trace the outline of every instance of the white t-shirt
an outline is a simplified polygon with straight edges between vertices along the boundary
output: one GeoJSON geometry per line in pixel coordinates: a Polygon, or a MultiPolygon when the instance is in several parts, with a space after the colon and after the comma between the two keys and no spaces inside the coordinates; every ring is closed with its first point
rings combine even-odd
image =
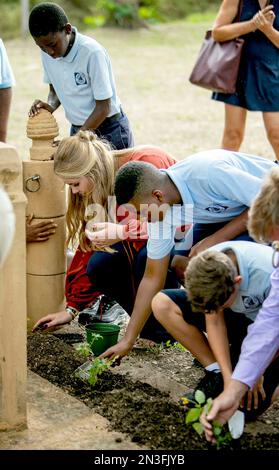
{"type": "Polygon", "coordinates": [[[121,104],[116,92],[115,82],[110,59],[107,52],[96,40],[81,34],[74,28],[76,32],[75,40],[72,48],[66,57],[61,57],[54,59],[43,51],[41,51],[42,62],[44,71],[44,82],[53,85],[56,93],[65,111],[66,117],[71,124],[79,126],[84,124],[87,119],[94,109],[96,104],[96,100],[102,100],[111,99],[111,107],[109,116],[119,113],[121,104]]]}
{"type": "Polygon", "coordinates": [[[152,259],[161,259],[170,253],[175,244],[174,240],[176,228],[182,225],[198,223],[205,224],[212,224],[220,222],[228,222],[250,207],[253,200],[259,191],[264,177],[276,164],[262,157],[224,150],[218,149],[202,152],[192,155],[167,169],[160,170],[168,175],[179,191],[183,202],[183,206],[170,206],[163,221],[148,224],[148,231],[149,237],[147,247],[148,257],[152,259]]]}

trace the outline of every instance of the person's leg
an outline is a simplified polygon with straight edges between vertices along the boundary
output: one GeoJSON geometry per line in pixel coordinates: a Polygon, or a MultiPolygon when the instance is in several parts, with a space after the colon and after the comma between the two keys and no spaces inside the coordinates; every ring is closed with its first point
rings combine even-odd
{"type": "Polygon", "coordinates": [[[133,135],[128,118],[126,114],[124,113],[122,109],[121,110],[121,117],[119,123],[120,123],[120,127],[122,139],[125,145],[125,148],[129,148],[134,147],[135,144],[133,135]]]}
{"type": "MultiPolygon", "coordinates": [[[[137,254],[135,258],[134,267],[134,271],[135,285],[136,289],[137,289],[141,281],[144,274],[146,263],[147,255],[147,251],[146,244],[137,254]]],[[[167,289],[173,289],[178,288],[180,287],[179,282],[175,274],[171,268],[171,263],[170,263],[164,288],[167,289]]],[[[171,260],[173,256],[174,255],[171,255],[171,260]]]]}
{"type": "Polygon", "coordinates": [[[246,120],[247,110],[243,108],[229,104],[225,104],[225,124],[222,141],[222,148],[227,150],[238,151],[240,147],[244,137],[245,126],[246,120]]]}
{"type": "Polygon", "coordinates": [[[126,251],[122,242],[111,246],[117,251],[113,253],[99,252],[94,252],[87,265],[87,273],[92,283],[94,290],[99,291],[104,294],[115,300],[130,314],[133,308],[134,300],[133,277],[132,278],[131,266],[126,251]]]}
{"type": "Polygon", "coordinates": [[[277,161],[279,161],[279,112],[263,112],[263,119],[268,139],[274,151],[276,158],[277,161]]]}
{"type": "Polygon", "coordinates": [[[187,299],[186,292],[182,289],[174,289],[172,290],[165,290],[157,294],[152,301],[152,309],[155,317],[171,335],[176,340],[192,353],[199,362],[205,367],[211,364],[215,363],[215,359],[201,328],[193,324],[186,322],[184,318],[188,315],[192,317],[196,316],[198,325],[199,321],[199,314],[192,314],[190,303],[187,299]]]}

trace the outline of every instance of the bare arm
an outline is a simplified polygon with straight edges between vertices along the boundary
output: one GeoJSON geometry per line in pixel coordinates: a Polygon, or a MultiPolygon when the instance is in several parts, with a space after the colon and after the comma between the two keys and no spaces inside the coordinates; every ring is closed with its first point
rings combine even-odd
{"type": "MultiPolygon", "coordinates": [[[[258,25],[258,29],[263,32],[266,36],[273,44],[275,46],[279,49],[279,31],[276,30],[273,26],[273,22],[274,21],[269,21],[267,17],[261,13],[263,12],[259,12],[257,19],[258,25]]],[[[275,16],[274,14],[273,20],[274,20],[275,16]]]]}
{"type": "MultiPolygon", "coordinates": [[[[224,0],[221,6],[213,27],[212,33],[215,41],[221,42],[233,39],[239,36],[244,35],[256,30],[258,26],[255,20],[256,19],[256,15],[247,21],[239,22],[232,23],[237,14],[239,2],[239,0],[224,0]]],[[[274,6],[270,5],[261,10],[262,14],[268,18],[273,7],[274,6]]]]}
{"type": "Polygon", "coordinates": [[[126,335],[129,340],[134,342],[145,324],[151,313],[151,303],[153,298],[164,286],[167,274],[169,259],[169,255],[162,259],[156,260],[147,259],[146,269],[138,290],[133,311],[131,317],[127,330],[126,335]]]}
{"type": "Polygon", "coordinates": [[[104,357],[108,357],[123,356],[129,353],[133,346],[136,340],[138,335],[141,331],[151,313],[151,303],[153,298],[164,286],[167,274],[169,259],[169,255],[161,259],[153,260],[148,258],[145,271],[144,276],[139,286],[134,307],[127,329],[125,336],[117,345],[110,348],[101,356],[104,357]]]}
{"type": "Polygon", "coordinates": [[[0,141],[2,142],[6,142],[7,135],[8,121],[11,103],[12,95],[12,89],[11,87],[9,88],[4,88],[0,89],[0,141]]]}
{"type": "Polygon", "coordinates": [[[54,112],[60,105],[60,100],[59,100],[54,88],[52,84],[50,84],[49,87],[49,92],[47,101],[49,105],[52,109],[53,111],[50,112],[54,112]]]}
{"type": "Polygon", "coordinates": [[[215,242],[215,243],[219,243],[225,241],[234,239],[236,237],[247,230],[248,214],[248,210],[250,209],[247,209],[228,223],[214,234],[215,242]]]}
{"type": "Polygon", "coordinates": [[[28,114],[31,118],[39,113],[39,109],[42,108],[47,110],[52,113],[60,106],[60,102],[58,97],[52,84],[50,84],[49,87],[49,92],[47,100],[47,102],[44,102],[38,99],[35,100],[32,105],[28,114]]]}
{"type": "Polygon", "coordinates": [[[219,364],[221,369],[225,385],[229,382],[232,373],[232,369],[230,357],[229,345],[226,326],[224,318],[224,314],[223,310],[219,310],[216,314],[206,314],[206,329],[208,336],[208,341],[216,360],[219,364]]]}
{"type": "Polygon", "coordinates": [[[207,237],[196,244],[192,248],[189,256],[192,257],[196,255],[200,252],[217,244],[226,241],[232,240],[242,233],[247,230],[248,212],[249,209],[247,209],[238,216],[229,222],[223,227],[213,234],[207,237]]]}
{"type": "Polygon", "coordinates": [[[95,109],[87,119],[81,128],[82,130],[91,129],[93,130],[98,128],[106,118],[108,116],[110,109],[110,99],[106,99],[108,100],[97,100],[96,103],[95,109]]]}

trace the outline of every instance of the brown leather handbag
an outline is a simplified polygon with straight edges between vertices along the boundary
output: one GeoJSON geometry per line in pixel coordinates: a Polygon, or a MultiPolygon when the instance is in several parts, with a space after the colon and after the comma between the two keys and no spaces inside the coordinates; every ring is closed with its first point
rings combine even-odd
{"type": "MultiPolygon", "coordinates": [[[[211,31],[207,31],[195,65],[189,78],[191,83],[210,90],[225,93],[234,93],[236,89],[236,84],[240,62],[242,49],[244,44],[244,39],[238,38],[223,42],[217,42],[213,40],[211,31]]],[[[240,0],[238,8],[238,13],[235,21],[239,20],[241,14],[243,1],[240,0]]]]}

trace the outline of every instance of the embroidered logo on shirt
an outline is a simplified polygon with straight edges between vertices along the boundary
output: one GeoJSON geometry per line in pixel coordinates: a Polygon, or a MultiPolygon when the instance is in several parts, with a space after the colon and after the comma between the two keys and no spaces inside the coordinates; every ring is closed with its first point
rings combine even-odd
{"type": "Polygon", "coordinates": [[[85,74],[81,72],[76,72],[78,73],[74,73],[74,74],[76,85],[83,85],[87,84],[87,80],[85,74]]]}
{"type": "Polygon", "coordinates": [[[258,308],[262,305],[263,301],[263,299],[256,296],[242,296],[243,304],[246,310],[253,310],[258,308]]]}
{"type": "Polygon", "coordinates": [[[228,206],[226,206],[219,204],[216,204],[209,206],[204,209],[207,210],[209,212],[215,213],[219,213],[223,212],[228,209],[228,206]]]}

